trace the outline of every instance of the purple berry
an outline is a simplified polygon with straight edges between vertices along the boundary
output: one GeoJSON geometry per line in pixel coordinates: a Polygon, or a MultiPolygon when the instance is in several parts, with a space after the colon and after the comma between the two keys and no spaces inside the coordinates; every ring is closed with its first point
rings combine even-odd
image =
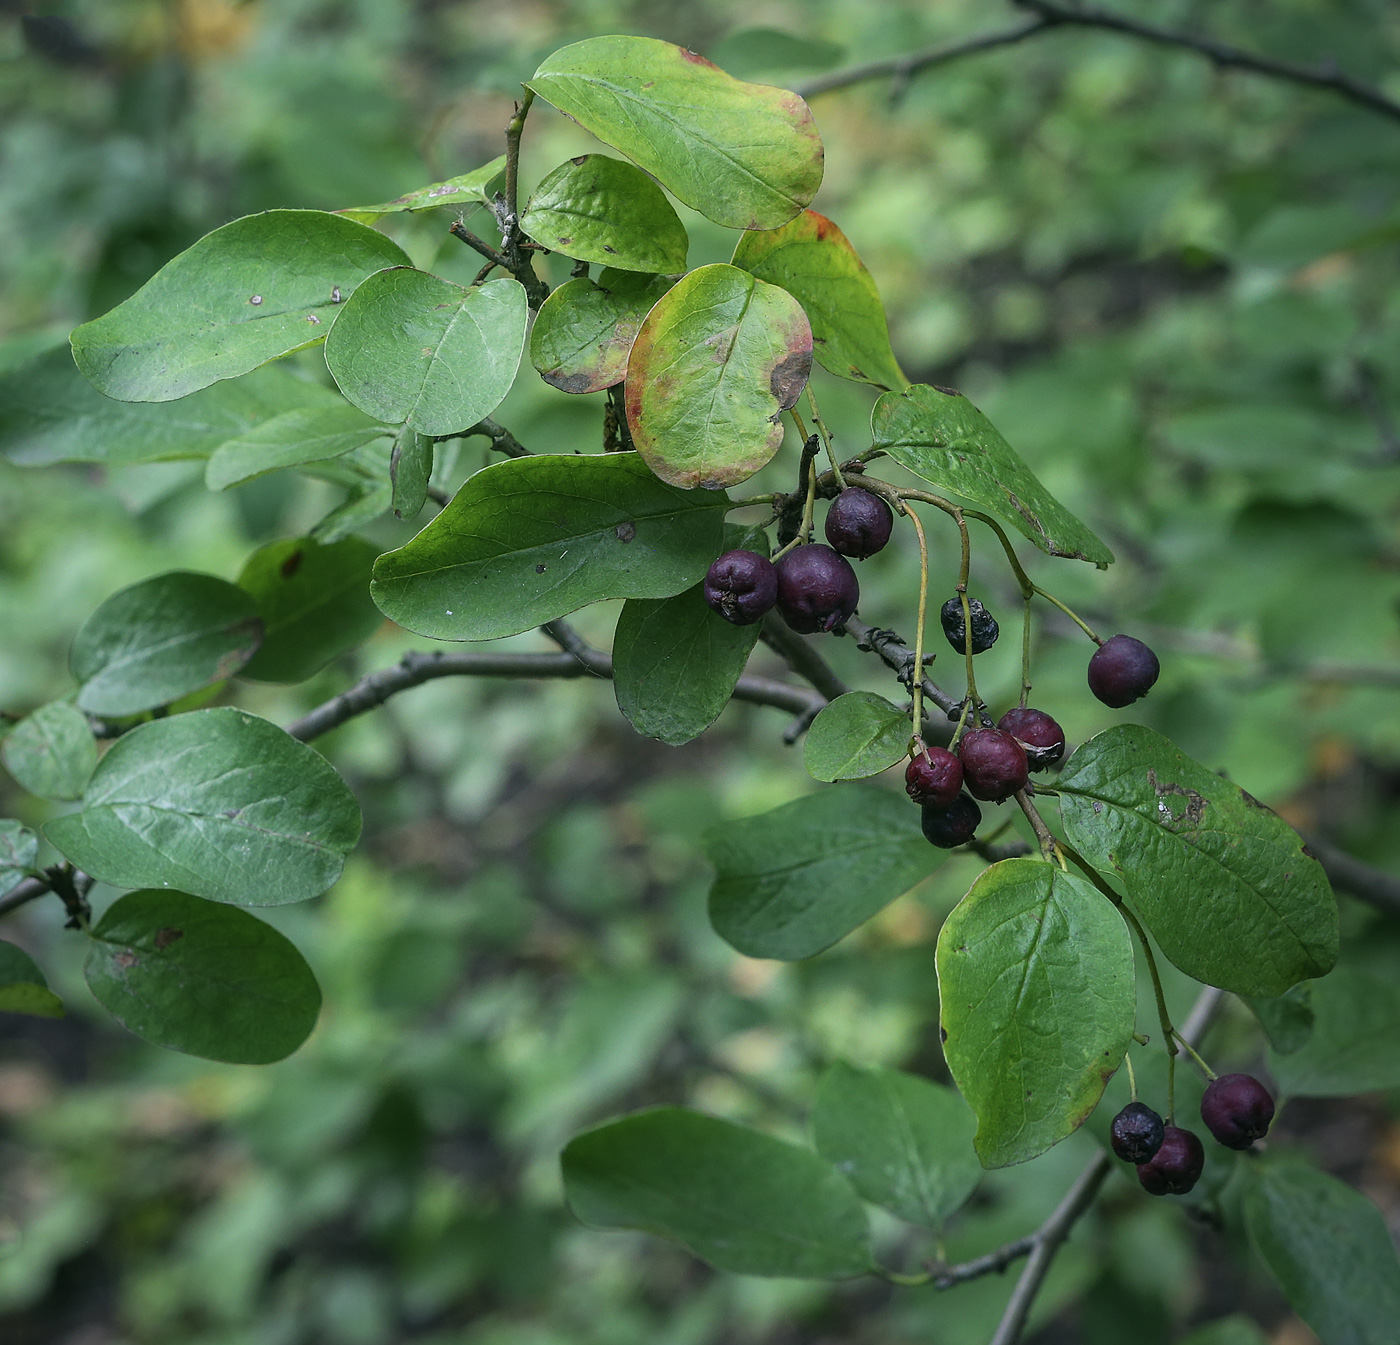
{"type": "Polygon", "coordinates": [[[1145,696],[1158,679],[1160,667],[1157,657],[1148,646],[1132,637],[1118,633],[1102,645],[1090,658],[1087,675],[1090,690],[1101,702],[1113,708],[1122,708],[1145,696]]]}
{"type": "Polygon", "coordinates": [[[1143,1103],[1134,1101],[1126,1105],[1113,1120],[1111,1127],[1111,1145],[1115,1154],[1122,1160],[1139,1165],[1149,1161],[1156,1155],[1164,1142],[1165,1130],[1162,1117],[1143,1103]]]}
{"type": "Polygon", "coordinates": [[[1275,1113],[1274,1101],[1263,1085],[1251,1075],[1236,1073],[1219,1076],[1210,1082],[1205,1091],[1201,1105],[1202,1120],[1218,1143],[1231,1149],[1244,1150],[1266,1134],[1275,1113]]]}
{"type": "Polygon", "coordinates": [[[831,548],[822,544],[807,544],[796,548],[777,561],[777,606],[791,629],[804,634],[832,630],[854,613],[859,599],[859,584],[854,571],[848,561],[831,548]]]}
{"type": "Polygon", "coordinates": [[[961,792],[964,773],[962,762],[956,755],[944,748],[936,746],[925,750],[911,759],[905,774],[906,789],[911,799],[918,804],[947,809],[953,804],[961,792]]]}
{"type": "MultiPolygon", "coordinates": [[[[972,654],[979,654],[991,648],[999,636],[999,627],[996,621],[979,600],[970,599],[968,605],[972,634],[972,654]]],[[[961,597],[955,596],[944,603],[940,612],[940,623],[952,648],[962,654],[965,650],[966,639],[961,597]]]]}
{"type": "Polygon", "coordinates": [[[1035,771],[1043,770],[1059,761],[1064,754],[1066,741],[1064,732],[1055,720],[1043,711],[1026,707],[1018,707],[1007,711],[1000,719],[998,727],[1016,739],[1026,753],[1030,770],[1035,771]]]}
{"type": "Polygon", "coordinates": [[[825,534],[830,545],[840,554],[855,559],[864,559],[882,550],[889,540],[893,524],[893,511],[884,500],[868,491],[855,487],[848,487],[839,494],[830,507],[825,520],[825,534]]]}
{"type": "Polygon", "coordinates": [[[745,625],[755,623],[776,604],[778,584],[776,568],[766,557],[751,551],[738,549],[725,552],[713,562],[705,577],[703,591],[705,600],[710,607],[732,624],[745,625]]]}
{"type": "Polygon", "coordinates": [[[1154,1156],[1137,1168],[1139,1181],[1145,1191],[1152,1195],[1180,1195],[1191,1191],[1202,1174],[1205,1158],[1202,1142],[1194,1133],[1171,1125],[1166,1125],[1161,1145],[1154,1156]]]}
{"type": "Polygon", "coordinates": [[[965,794],[960,794],[947,808],[925,805],[922,811],[922,828],[925,838],[932,844],[940,848],[949,849],[965,844],[972,839],[981,821],[981,812],[976,803],[965,794]]]}
{"type": "Polygon", "coordinates": [[[978,729],[965,733],[959,746],[959,754],[964,770],[964,780],[968,790],[974,797],[987,801],[1000,802],[1024,787],[1028,779],[1028,762],[1025,752],[1011,735],[998,729],[978,729]]]}

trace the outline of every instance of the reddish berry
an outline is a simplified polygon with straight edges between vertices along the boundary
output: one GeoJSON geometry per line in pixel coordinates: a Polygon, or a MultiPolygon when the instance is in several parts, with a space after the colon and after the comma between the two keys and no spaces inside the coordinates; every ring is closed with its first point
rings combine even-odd
{"type": "Polygon", "coordinates": [[[1236,1073],[1219,1076],[1210,1082],[1205,1091],[1201,1105],[1202,1120],[1218,1142],[1228,1148],[1244,1150],[1266,1134],[1275,1113],[1274,1101],[1263,1085],[1251,1075],[1236,1073]]]}
{"type": "MultiPolygon", "coordinates": [[[[977,599],[970,599],[968,605],[972,634],[972,654],[979,654],[992,647],[999,635],[998,623],[977,599]]],[[[961,597],[955,596],[944,603],[940,612],[940,623],[952,648],[962,654],[965,650],[965,629],[961,597]]]]}
{"type": "Polygon", "coordinates": [[[843,490],[832,503],[825,519],[825,534],[830,545],[842,555],[857,559],[864,559],[882,550],[889,540],[893,524],[893,511],[884,500],[868,491],[855,487],[850,487],[843,490]]]}
{"type": "Polygon", "coordinates": [[[703,592],[706,603],[720,615],[735,625],[747,625],[757,621],[773,607],[777,600],[778,581],[776,568],[766,557],[751,551],[739,549],[725,552],[713,562],[705,578],[703,592]]]}
{"type": "Polygon", "coordinates": [[[964,779],[967,789],[975,798],[999,803],[1027,785],[1029,767],[1026,754],[1014,737],[998,729],[978,729],[965,733],[959,746],[959,754],[964,770],[964,779]]]}
{"type": "Polygon", "coordinates": [[[777,602],[779,610],[791,629],[804,634],[832,630],[855,612],[859,597],[859,585],[854,571],[847,560],[829,547],[822,544],[807,544],[795,548],[776,563],[778,577],[777,602]]]}
{"type": "Polygon", "coordinates": [[[1016,739],[1026,753],[1030,770],[1035,771],[1043,770],[1059,761],[1064,754],[1066,741],[1064,732],[1055,720],[1043,711],[1026,707],[1018,707],[1007,711],[1000,719],[998,727],[1016,739]]]}
{"type": "Polygon", "coordinates": [[[1116,1115],[1111,1126],[1111,1145],[1114,1152],[1121,1160],[1140,1165],[1152,1159],[1163,1144],[1165,1131],[1162,1117],[1143,1103],[1134,1101],[1128,1104],[1116,1115]]]}
{"type": "Polygon", "coordinates": [[[1159,659],[1148,646],[1132,637],[1118,633],[1103,644],[1091,657],[1087,674],[1090,690],[1101,702],[1113,708],[1122,708],[1145,696],[1158,679],[1160,668],[1159,659]]]}
{"type": "Polygon", "coordinates": [[[926,804],[922,811],[922,827],[925,838],[932,844],[940,848],[949,849],[965,844],[972,839],[981,821],[981,812],[976,803],[965,794],[961,794],[945,809],[926,804]]]}
{"type": "Polygon", "coordinates": [[[944,748],[935,746],[925,750],[911,760],[906,770],[906,789],[911,799],[920,804],[941,808],[949,808],[961,793],[964,773],[962,762],[956,755],[944,748]]]}
{"type": "Polygon", "coordinates": [[[1161,1145],[1154,1156],[1137,1168],[1138,1178],[1144,1190],[1151,1195],[1180,1195],[1189,1192],[1200,1178],[1204,1167],[1205,1156],[1202,1142],[1193,1132],[1167,1124],[1161,1145]]]}

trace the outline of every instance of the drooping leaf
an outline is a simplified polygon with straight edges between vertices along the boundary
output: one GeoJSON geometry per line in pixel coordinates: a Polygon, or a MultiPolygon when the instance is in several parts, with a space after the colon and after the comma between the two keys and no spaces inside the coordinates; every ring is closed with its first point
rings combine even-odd
{"type": "MultiPolygon", "coordinates": [[[[1246,1001],[1260,1022],[1272,1048],[1282,1054],[1292,1053],[1304,1045],[1312,1034],[1315,1023],[1315,1014],[1312,1001],[1313,983],[1307,980],[1291,987],[1281,995],[1273,997],[1246,997],[1246,1001]]],[[[1400,1016],[1396,1023],[1400,1027],[1400,1016]]]]}
{"type": "Polygon", "coordinates": [[[106,314],[75,329],[71,338],[77,366],[100,392],[123,401],[167,401],[248,372],[271,360],[324,339],[340,308],[364,279],[383,268],[408,265],[408,259],[395,243],[363,224],[324,211],[283,209],[247,216],[213,231],[167,263],[136,294],[106,314]]]}
{"type": "Polygon", "coordinates": [[[91,776],[81,811],[52,820],[43,830],[50,842],[80,869],[115,886],[177,888],[211,900],[251,906],[280,905],[313,897],[334,884],[361,828],[358,805],[337,772],[317,753],[265,720],[231,708],[215,708],[147,722],[118,739],[91,776]]]}
{"type": "Polygon", "coordinates": [[[919,811],[900,795],[871,786],[841,785],[819,791],[756,817],[727,822],[708,831],[704,843],[706,854],[718,873],[708,903],[714,930],[737,950],[751,957],[801,960],[830,947],[930,874],[947,855],[930,847],[921,833],[919,811]]]}
{"type": "Polygon", "coordinates": [[[1338,941],[1337,907],[1321,865],[1304,851],[1301,839],[1281,818],[1242,790],[1187,757],[1162,736],[1139,725],[1111,727],[1080,746],[1057,781],[1062,818],[1070,840],[1097,868],[1120,877],[1133,907],[1171,961],[1193,978],[1243,995],[1276,996],[1300,980],[1324,975],[1336,961],[1338,941]]]}
{"type": "Polygon", "coordinates": [[[128,716],[171,703],[195,691],[231,676],[250,659],[262,641],[263,626],[254,601],[242,588],[210,575],[175,570],[138,583],[111,596],[92,613],[74,639],[69,660],[72,673],[81,684],[76,704],[87,713],[104,716],[128,716]]]}
{"type": "Polygon", "coordinates": [[[467,289],[408,267],[383,270],[359,288],[344,306],[326,346],[327,364],[343,394],[366,414],[392,424],[406,423],[426,435],[448,435],[468,428],[499,406],[512,385],[523,352],[528,309],[524,288],[512,278],[499,278],[467,289]]]}
{"type": "Polygon", "coordinates": [[[856,691],[841,695],[820,711],[809,729],[804,749],[804,764],[814,778],[827,782],[863,778],[878,774],[906,756],[912,730],[908,712],[873,693],[856,691]]]}
{"type": "Polygon", "coordinates": [[[89,988],[100,1003],[130,1031],[148,1042],[200,1057],[242,1064],[267,1064],[292,1054],[310,1034],[319,1014],[321,995],[314,975],[299,951],[285,936],[251,914],[173,890],[143,890],[127,894],[112,905],[90,932],[92,939],[84,971],[89,988]]]}
{"type": "Polygon", "coordinates": [[[391,457],[390,470],[392,494],[391,505],[397,517],[406,521],[416,517],[427,501],[429,479],[433,471],[434,449],[433,440],[408,426],[403,426],[395,437],[391,457]]]}
{"type": "Polygon", "coordinates": [[[599,1127],[575,1138],[564,1150],[562,1161],[566,1200],[579,1219],[593,1227],[642,1230],[678,1241],[715,1267],[750,1275],[837,1279],[859,1275],[871,1269],[867,1217],[850,1185],[828,1163],[810,1151],[718,1118],[679,1108],[655,1108],[599,1127]]]}
{"type": "Polygon", "coordinates": [[[468,204],[489,206],[495,193],[504,185],[505,156],[501,155],[475,170],[413,191],[383,203],[345,208],[334,212],[367,225],[374,223],[386,214],[468,204]]]}
{"type": "Polygon", "coordinates": [[[795,404],[810,376],[813,335],[800,305],[786,292],[728,264],[713,264],[690,272],[651,308],[633,344],[625,383],[627,416],[638,452],[661,479],[677,485],[715,489],[743,481],[772,459],[783,439],[782,412],[795,404]]]}
{"type": "Polygon", "coordinates": [[[85,716],[68,702],[56,701],[39,708],[17,724],[0,743],[0,759],[17,782],[32,793],[47,799],[72,800],[81,796],[97,762],[97,746],[85,716]]]}
{"type": "Polygon", "coordinates": [[[38,840],[36,833],[15,819],[0,819],[0,894],[4,893],[21,881],[34,866],[37,858],[38,840]]]}
{"type": "Polygon", "coordinates": [[[605,269],[596,282],[579,276],[555,289],[540,308],[530,335],[530,359],[545,381],[566,393],[585,394],[599,391],[623,381],[632,345],[647,313],[673,283],[669,277],[605,269]]]}
{"type": "Polygon", "coordinates": [[[446,508],[408,544],[379,558],[371,594],[381,611],[407,630],[446,640],[490,639],[522,632],[593,602],[613,598],[670,597],[699,581],[720,549],[726,497],[721,493],[683,491],[658,481],[633,452],[592,456],[538,455],[494,464],[471,476],[446,508]]]}
{"type": "Polygon", "coordinates": [[[891,349],[886,314],[873,278],[841,230],[830,220],[809,208],[778,230],[750,230],[741,235],[732,260],[734,265],[786,290],[798,300],[812,323],[814,358],[831,373],[893,391],[909,386],[891,349]]]}
{"type": "Polygon", "coordinates": [[[660,274],[685,271],[689,239],[677,213],[655,182],[633,165],[598,153],[575,157],[548,174],[534,191],[519,221],[523,232],[549,249],[572,258],[626,271],[660,274]]]}
{"type": "Polygon", "coordinates": [[[1400,989],[1392,979],[1345,966],[1306,986],[1312,1018],[1310,1034],[1295,1049],[1285,1052],[1271,1039],[1270,1068],[1286,1096],[1336,1097],[1400,1086],[1400,989]]]}
{"type": "Polygon", "coordinates": [[[845,1174],[863,1197],[913,1223],[936,1229],[965,1203],[978,1184],[983,1172],[972,1143],[977,1123],[967,1104],[954,1090],[902,1071],[879,1067],[859,1068],[841,1063],[829,1069],[819,1085],[812,1114],[813,1139],[818,1151],[845,1174]]]}
{"type": "Polygon", "coordinates": [[[589,39],[561,48],[543,62],[527,86],[659,180],[672,194],[713,221],[733,228],[768,229],[784,224],[810,202],[822,180],[823,148],[809,108],[799,96],[780,89],[739,82],[696,54],[666,42],[641,37],[610,36],[589,39]]]}
{"type": "MultiPolygon", "coordinates": [[[[20,1013],[32,1016],[54,1018],[63,1017],[64,1011],[62,1001],[47,988],[47,982],[41,970],[29,955],[12,943],[0,940],[0,1012],[20,1013]]],[[[4,890],[0,879],[0,891],[4,890]]]]}
{"type": "Polygon", "coordinates": [[[1081,522],[1065,509],[1045,488],[986,417],[962,395],[919,383],[902,392],[889,392],[880,397],[871,413],[874,446],[887,452],[899,462],[939,488],[962,497],[1013,526],[1047,554],[1087,560],[1102,568],[1113,562],[1113,553],[1081,522]]]}
{"type": "Polygon", "coordinates": [[[328,405],[294,410],[267,420],[246,433],[221,443],[213,452],[206,467],[205,482],[210,490],[220,491],[276,470],[332,459],[386,436],[387,428],[354,407],[336,399],[328,405]]]}
{"type": "Polygon", "coordinates": [[[1084,880],[1036,859],[1011,859],[987,868],[947,919],[937,942],[937,964],[945,1057],[955,1082],[978,1116],[976,1149],[985,1167],[999,1167],[1032,1159],[1072,1133],[1093,1111],[1132,1038],[1136,1006],[1133,953],[1128,927],[1109,901],[1084,880]]]}

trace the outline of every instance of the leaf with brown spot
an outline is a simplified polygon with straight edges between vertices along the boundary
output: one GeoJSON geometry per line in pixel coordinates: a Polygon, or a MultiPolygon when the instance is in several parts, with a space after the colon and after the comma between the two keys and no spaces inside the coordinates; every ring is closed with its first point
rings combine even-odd
{"type": "Polygon", "coordinates": [[[546,382],[569,394],[590,394],[623,381],[633,342],[648,312],[673,284],[671,277],[605,269],[595,281],[576,277],[555,289],[539,310],[530,338],[530,360],[546,382]]]}

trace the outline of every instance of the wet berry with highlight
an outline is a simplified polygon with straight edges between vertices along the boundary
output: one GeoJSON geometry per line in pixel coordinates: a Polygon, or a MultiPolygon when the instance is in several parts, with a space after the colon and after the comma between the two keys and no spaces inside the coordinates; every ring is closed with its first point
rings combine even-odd
{"type": "Polygon", "coordinates": [[[1134,1101],[1127,1104],[1115,1117],[1111,1125],[1111,1146],[1115,1154],[1122,1160],[1139,1165],[1152,1159],[1161,1147],[1165,1136],[1164,1122],[1159,1114],[1141,1102],[1134,1101]]]}

